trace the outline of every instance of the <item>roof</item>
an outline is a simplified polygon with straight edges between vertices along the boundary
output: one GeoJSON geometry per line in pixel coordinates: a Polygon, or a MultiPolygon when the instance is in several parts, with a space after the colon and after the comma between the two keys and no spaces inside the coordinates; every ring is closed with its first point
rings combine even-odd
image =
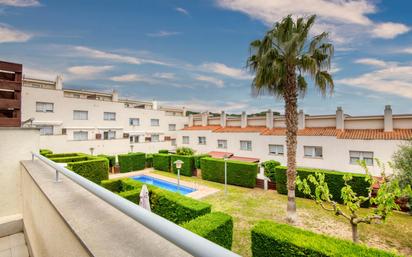
{"type": "Polygon", "coordinates": [[[233,126],[228,126],[226,127],[220,127],[217,129],[213,130],[213,132],[223,133],[228,132],[241,132],[246,133],[251,132],[260,133],[267,129],[263,126],[249,126],[242,128],[243,127],[233,126]]]}
{"type": "MultiPolygon", "coordinates": [[[[298,136],[335,136],[341,131],[339,130],[338,130],[334,127],[315,127],[311,128],[307,128],[300,130],[298,130],[298,136]]],[[[270,135],[281,136],[286,135],[286,128],[274,128],[272,129],[267,129],[261,133],[263,134],[261,135],[270,135]]]]}
{"type": "Polygon", "coordinates": [[[225,155],[227,155],[229,156],[229,160],[234,160],[238,161],[249,162],[253,163],[258,162],[261,160],[257,158],[246,157],[236,156],[235,157],[233,153],[216,151],[212,151],[208,153],[211,157],[216,158],[224,158],[225,155]]]}
{"type": "Polygon", "coordinates": [[[212,125],[208,126],[196,126],[186,127],[181,130],[210,130],[214,131],[214,130],[222,127],[218,126],[215,126],[212,125]]]}
{"type": "Polygon", "coordinates": [[[230,157],[234,155],[233,153],[225,152],[216,151],[212,151],[208,153],[211,157],[216,158],[224,158],[225,154],[226,155],[230,157]]]}
{"type": "Polygon", "coordinates": [[[337,136],[338,139],[349,139],[372,140],[405,140],[412,139],[412,129],[395,129],[391,132],[386,132],[385,133],[383,129],[347,129],[345,130],[340,132],[337,136]]]}

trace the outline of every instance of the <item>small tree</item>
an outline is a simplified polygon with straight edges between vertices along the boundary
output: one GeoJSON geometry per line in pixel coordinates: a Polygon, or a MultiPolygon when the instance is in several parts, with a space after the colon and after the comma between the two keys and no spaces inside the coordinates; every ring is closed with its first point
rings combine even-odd
{"type": "MultiPolygon", "coordinates": [[[[412,140],[408,140],[406,144],[400,146],[398,150],[393,154],[392,159],[393,163],[392,164],[394,169],[396,173],[396,178],[399,182],[399,184],[402,189],[408,186],[412,186],[412,140]]],[[[407,198],[408,202],[409,213],[412,214],[412,196],[404,196],[402,197],[407,198]]]]}
{"type": "Polygon", "coordinates": [[[369,192],[368,196],[358,196],[352,189],[348,182],[352,179],[351,175],[347,174],[343,176],[345,184],[341,191],[341,197],[346,210],[343,210],[340,205],[333,201],[323,173],[316,173],[315,176],[311,175],[302,180],[298,177],[296,183],[299,190],[313,199],[325,210],[334,212],[335,215],[344,217],[351,225],[353,242],[358,243],[359,239],[358,230],[358,224],[362,223],[369,224],[384,222],[390,215],[394,209],[399,211],[399,206],[395,203],[396,198],[402,195],[411,193],[410,185],[401,191],[398,180],[389,181],[385,174],[385,166],[378,160],[376,160],[377,164],[381,170],[383,179],[380,182],[380,187],[375,197],[372,197],[373,184],[379,182],[371,176],[364,161],[359,163],[366,172],[365,180],[370,183],[369,192]],[[361,204],[368,201],[377,207],[370,212],[362,217],[359,213],[361,204]],[[315,189],[313,193],[308,181],[314,186],[315,189]]]}
{"type": "Polygon", "coordinates": [[[194,155],[195,152],[196,151],[191,148],[187,147],[180,147],[176,149],[176,154],[181,155],[194,155]]]}

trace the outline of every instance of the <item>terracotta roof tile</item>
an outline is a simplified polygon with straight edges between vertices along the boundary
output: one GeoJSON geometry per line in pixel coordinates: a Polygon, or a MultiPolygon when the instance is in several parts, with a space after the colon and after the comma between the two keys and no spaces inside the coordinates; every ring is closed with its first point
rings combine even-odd
{"type": "Polygon", "coordinates": [[[187,131],[194,130],[211,130],[213,131],[219,128],[220,128],[222,127],[215,125],[217,126],[213,125],[208,125],[210,126],[196,126],[186,127],[181,130],[185,130],[187,131]]]}
{"type": "Polygon", "coordinates": [[[383,129],[344,129],[346,130],[340,132],[337,136],[338,139],[349,139],[372,140],[403,140],[412,139],[412,129],[395,129],[391,132],[384,132],[383,129]]]}
{"type": "Polygon", "coordinates": [[[216,151],[212,151],[208,153],[211,157],[216,158],[224,158],[225,154],[226,155],[230,157],[234,155],[233,153],[225,152],[216,151]]]}
{"type": "Polygon", "coordinates": [[[213,131],[214,132],[224,133],[229,132],[241,132],[245,133],[252,132],[260,133],[267,129],[263,126],[248,126],[244,128],[243,128],[236,126],[229,126],[227,127],[221,127],[213,131]]]}
{"type": "Polygon", "coordinates": [[[244,157],[237,156],[234,156],[230,157],[230,160],[233,160],[246,162],[250,162],[252,163],[259,162],[260,159],[256,158],[244,157]]]}
{"type": "MultiPolygon", "coordinates": [[[[340,132],[333,127],[315,127],[313,128],[307,128],[298,131],[298,136],[335,136],[340,132]]],[[[272,129],[267,129],[261,133],[263,134],[261,135],[270,135],[281,136],[286,135],[286,128],[274,128],[272,129]]]]}

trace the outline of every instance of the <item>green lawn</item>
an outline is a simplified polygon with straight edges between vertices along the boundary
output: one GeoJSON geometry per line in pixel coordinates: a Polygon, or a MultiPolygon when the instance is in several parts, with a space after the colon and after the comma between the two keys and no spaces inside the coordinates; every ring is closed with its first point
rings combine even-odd
{"type": "MultiPolygon", "coordinates": [[[[234,186],[228,186],[228,194],[226,197],[223,192],[224,185],[195,178],[185,177],[181,176],[182,180],[195,182],[210,187],[221,189],[221,191],[203,199],[203,201],[210,203],[213,211],[221,211],[232,215],[234,219],[234,239],[232,249],[235,252],[243,256],[251,256],[251,249],[250,230],[256,222],[263,219],[267,219],[284,223],[287,196],[279,194],[274,190],[265,191],[261,189],[251,189],[234,186]]],[[[412,216],[399,212],[395,212],[386,223],[375,225],[360,225],[359,230],[361,242],[373,247],[397,252],[404,255],[412,255],[412,216]]],[[[299,220],[297,226],[319,233],[323,233],[350,240],[351,238],[351,231],[349,225],[344,218],[336,216],[329,212],[323,210],[311,200],[305,199],[297,198],[297,203],[299,220]]],[[[176,175],[166,172],[156,171],[154,173],[165,176],[172,177],[176,177],[176,175]]],[[[363,209],[366,213],[369,209],[363,209]]]]}

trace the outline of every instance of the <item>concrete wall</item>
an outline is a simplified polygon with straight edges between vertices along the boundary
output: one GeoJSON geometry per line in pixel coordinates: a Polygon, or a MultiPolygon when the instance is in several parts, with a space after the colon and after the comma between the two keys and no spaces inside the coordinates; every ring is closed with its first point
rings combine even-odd
{"type": "Polygon", "coordinates": [[[0,217],[17,214],[21,214],[22,210],[21,201],[21,189],[20,160],[31,159],[31,151],[38,151],[39,145],[39,131],[35,129],[7,128],[0,128],[0,217]]]}

